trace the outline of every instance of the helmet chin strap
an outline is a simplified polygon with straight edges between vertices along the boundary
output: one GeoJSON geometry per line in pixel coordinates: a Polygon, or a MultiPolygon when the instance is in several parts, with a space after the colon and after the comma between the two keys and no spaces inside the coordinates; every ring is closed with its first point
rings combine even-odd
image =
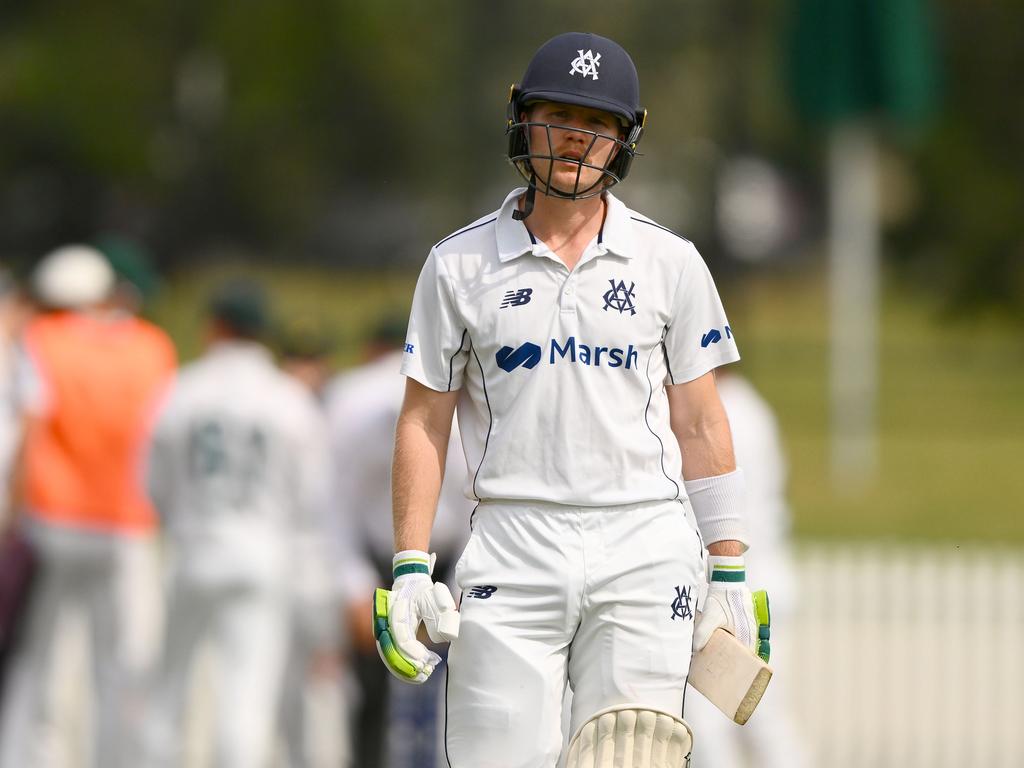
{"type": "Polygon", "coordinates": [[[536,174],[531,172],[531,179],[525,197],[523,210],[521,211],[517,208],[512,214],[514,220],[522,221],[529,217],[533,211],[535,202],[536,190],[536,174]]]}

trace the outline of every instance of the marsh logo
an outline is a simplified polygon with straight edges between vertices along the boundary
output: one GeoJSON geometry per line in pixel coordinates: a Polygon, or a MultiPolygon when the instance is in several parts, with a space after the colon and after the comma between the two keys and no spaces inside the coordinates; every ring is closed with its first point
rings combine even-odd
{"type": "Polygon", "coordinates": [[[506,345],[498,350],[495,357],[498,367],[509,373],[521,366],[532,370],[541,360],[541,348],[533,343],[527,342],[514,349],[506,345]]]}
{"type": "MultiPolygon", "coordinates": [[[[579,341],[572,335],[563,340],[550,339],[547,356],[549,365],[555,365],[560,361],[592,367],[599,367],[635,369],[638,362],[638,352],[634,345],[630,344],[626,348],[612,347],[588,344],[579,341]]],[[[509,373],[521,366],[531,370],[541,362],[542,348],[531,342],[527,342],[516,348],[505,346],[498,350],[495,356],[498,367],[509,373]]]]}
{"type": "MultiPolygon", "coordinates": [[[[706,349],[709,345],[719,343],[722,339],[722,332],[715,328],[713,328],[701,336],[701,347],[706,349]]],[[[725,325],[724,330],[725,336],[728,340],[732,338],[731,328],[725,325]]]]}

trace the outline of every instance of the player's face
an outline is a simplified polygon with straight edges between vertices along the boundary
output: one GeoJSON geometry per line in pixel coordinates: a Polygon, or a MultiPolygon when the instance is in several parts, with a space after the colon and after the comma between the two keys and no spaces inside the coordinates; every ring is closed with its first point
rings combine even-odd
{"type": "Polygon", "coordinates": [[[621,125],[613,114],[592,108],[551,102],[541,102],[531,106],[529,113],[523,117],[530,122],[546,124],[530,126],[530,154],[536,156],[548,156],[565,160],[532,159],[532,164],[538,180],[538,186],[542,191],[550,173],[550,185],[556,190],[566,194],[589,189],[601,180],[602,171],[612,159],[617,149],[614,139],[623,137],[621,125]],[[597,168],[580,167],[580,161],[597,168]]]}

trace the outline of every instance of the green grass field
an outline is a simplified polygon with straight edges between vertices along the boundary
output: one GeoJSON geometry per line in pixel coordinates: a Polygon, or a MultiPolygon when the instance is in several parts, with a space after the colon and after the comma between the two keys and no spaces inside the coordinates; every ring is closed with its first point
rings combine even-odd
{"type": "MultiPolygon", "coordinates": [[[[840,494],[830,481],[827,390],[827,309],[824,284],[819,276],[761,279],[748,285],[730,312],[744,358],[742,369],[777,410],[790,462],[790,484],[796,534],[801,537],[947,540],[952,545],[979,541],[1023,543],[1024,537],[1024,346],[1018,330],[991,320],[956,325],[938,320],[939,314],[926,300],[892,292],[885,296],[881,332],[881,377],[878,408],[879,468],[874,481],[840,494]]],[[[411,298],[415,274],[327,273],[317,270],[260,268],[251,270],[267,282],[281,315],[311,314],[331,329],[339,342],[336,360],[340,367],[357,362],[360,336],[387,311],[404,311],[411,298]]],[[[154,307],[153,316],[173,334],[184,360],[195,356],[201,345],[203,295],[214,278],[240,271],[232,267],[218,267],[176,276],[154,307]]]]}
{"type": "Polygon", "coordinates": [[[748,361],[745,371],[777,409],[791,463],[791,495],[798,535],[839,538],[918,538],[956,543],[970,541],[1023,542],[1024,535],[1024,347],[1018,329],[1002,327],[992,319],[959,324],[939,320],[939,312],[924,300],[891,291],[884,296],[880,335],[880,383],[877,415],[879,464],[876,481],[847,492],[837,492],[830,481],[827,390],[828,318],[824,284],[819,278],[765,280],[749,288],[745,301],[744,334],[739,341],[748,361]]]}

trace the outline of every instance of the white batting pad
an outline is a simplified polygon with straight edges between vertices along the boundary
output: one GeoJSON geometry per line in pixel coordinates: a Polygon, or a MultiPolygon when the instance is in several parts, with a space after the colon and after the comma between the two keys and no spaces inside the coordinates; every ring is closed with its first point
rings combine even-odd
{"type": "Polygon", "coordinates": [[[688,764],[692,743],[692,733],[687,723],[679,717],[662,711],[627,704],[605,708],[598,712],[583,724],[570,743],[566,768],[685,768],[688,764]]]}

